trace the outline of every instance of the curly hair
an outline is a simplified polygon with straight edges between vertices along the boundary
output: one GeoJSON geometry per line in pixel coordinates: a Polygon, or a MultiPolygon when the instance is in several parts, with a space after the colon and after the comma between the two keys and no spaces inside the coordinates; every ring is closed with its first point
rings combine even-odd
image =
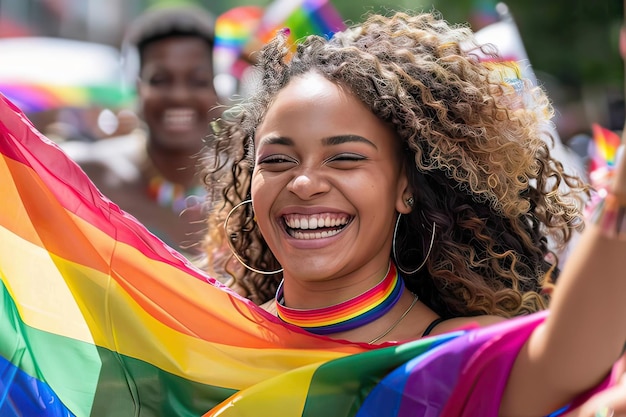
{"type": "MultiPolygon", "coordinates": [[[[545,289],[558,275],[558,255],[548,242],[563,246],[571,239],[574,228],[583,228],[581,209],[588,187],[582,180],[566,173],[561,163],[550,155],[552,105],[542,89],[523,81],[513,82],[505,76],[506,64],[492,64],[499,59],[492,45],[478,45],[468,27],[449,24],[436,13],[408,14],[399,12],[390,17],[373,14],[362,24],[328,38],[307,36],[293,52],[280,32],[260,53],[258,67],[262,77],[253,95],[228,111],[214,126],[214,162],[205,166],[205,184],[220,194],[209,217],[209,235],[206,242],[209,256],[229,238],[240,256],[257,269],[272,271],[281,268],[253,223],[250,205],[235,210],[229,220],[227,236],[221,232],[226,215],[235,205],[249,198],[255,133],[274,97],[293,78],[312,70],[350,89],[378,118],[392,126],[403,146],[404,164],[415,199],[415,210],[401,218],[396,244],[397,262],[407,269],[422,262],[429,249],[432,232],[435,240],[423,269],[404,277],[406,287],[420,296],[421,300],[443,318],[489,314],[510,317],[545,309],[549,295],[545,289]]],[[[235,279],[243,293],[258,304],[272,299],[280,274],[265,276],[246,270],[235,279]]]]}

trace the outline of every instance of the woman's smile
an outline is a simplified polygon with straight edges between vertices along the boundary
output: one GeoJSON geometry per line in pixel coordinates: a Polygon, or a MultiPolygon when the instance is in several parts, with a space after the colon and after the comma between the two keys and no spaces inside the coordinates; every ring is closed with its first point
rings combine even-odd
{"type": "Polygon", "coordinates": [[[293,214],[284,215],[282,219],[287,233],[295,239],[302,240],[322,239],[334,236],[340,233],[351,221],[353,217],[346,214],[336,213],[322,213],[313,215],[293,214]]]}

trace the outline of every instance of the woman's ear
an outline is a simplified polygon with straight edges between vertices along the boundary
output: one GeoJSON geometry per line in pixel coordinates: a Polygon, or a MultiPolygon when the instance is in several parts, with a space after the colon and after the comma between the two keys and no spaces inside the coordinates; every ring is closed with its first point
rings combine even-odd
{"type": "Polygon", "coordinates": [[[398,182],[398,198],[396,202],[396,209],[399,213],[406,214],[410,213],[413,209],[415,203],[415,199],[414,194],[409,185],[408,177],[403,173],[401,177],[398,182]]]}

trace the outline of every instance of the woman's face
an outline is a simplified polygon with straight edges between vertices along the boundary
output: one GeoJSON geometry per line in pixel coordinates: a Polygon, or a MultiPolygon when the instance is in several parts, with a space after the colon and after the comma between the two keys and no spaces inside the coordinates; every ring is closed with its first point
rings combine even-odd
{"type": "Polygon", "coordinates": [[[202,146],[202,139],[207,135],[209,121],[214,117],[208,111],[217,104],[217,98],[213,83],[213,72],[211,50],[208,44],[202,39],[193,37],[174,37],[159,40],[147,45],[142,56],[142,67],[138,89],[144,120],[149,128],[151,141],[157,146],[175,151],[196,150],[202,146]]]}
{"type": "Polygon", "coordinates": [[[276,97],[255,135],[255,165],[252,178],[252,198],[258,226],[273,253],[284,269],[285,280],[292,277],[302,282],[338,279],[350,275],[354,280],[379,279],[387,272],[396,211],[409,212],[404,200],[409,197],[406,178],[399,159],[398,142],[393,130],[370,112],[349,90],[340,87],[313,71],[292,80],[276,97]]]}

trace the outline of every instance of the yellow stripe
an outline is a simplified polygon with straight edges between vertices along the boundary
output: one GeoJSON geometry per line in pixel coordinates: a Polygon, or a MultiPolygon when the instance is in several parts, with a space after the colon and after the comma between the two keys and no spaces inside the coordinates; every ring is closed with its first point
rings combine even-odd
{"type": "Polygon", "coordinates": [[[84,106],[90,104],[90,98],[88,92],[83,88],[72,86],[67,86],[47,85],[43,88],[47,90],[55,97],[61,100],[62,104],[70,106],[84,106]]]}
{"type": "Polygon", "coordinates": [[[293,371],[262,382],[230,397],[223,403],[215,407],[202,417],[247,417],[270,416],[275,415],[277,408],[281,409],[281,417],[301,417],[303,411],[312,377],[321,363],[317,363],[293,371]]]}
{"type": "Polygon", "coordinates": [[[46,250],[18,237],[4,228],[0,226],[0,258],[1,278],[9,293],[17,305],[20,316],[25,323],[37,328],[53,333],[90,343],[94,343],[89,327],[82,317],[81,311],[63,277],[57,268],[54,260],[46,250]]]}

